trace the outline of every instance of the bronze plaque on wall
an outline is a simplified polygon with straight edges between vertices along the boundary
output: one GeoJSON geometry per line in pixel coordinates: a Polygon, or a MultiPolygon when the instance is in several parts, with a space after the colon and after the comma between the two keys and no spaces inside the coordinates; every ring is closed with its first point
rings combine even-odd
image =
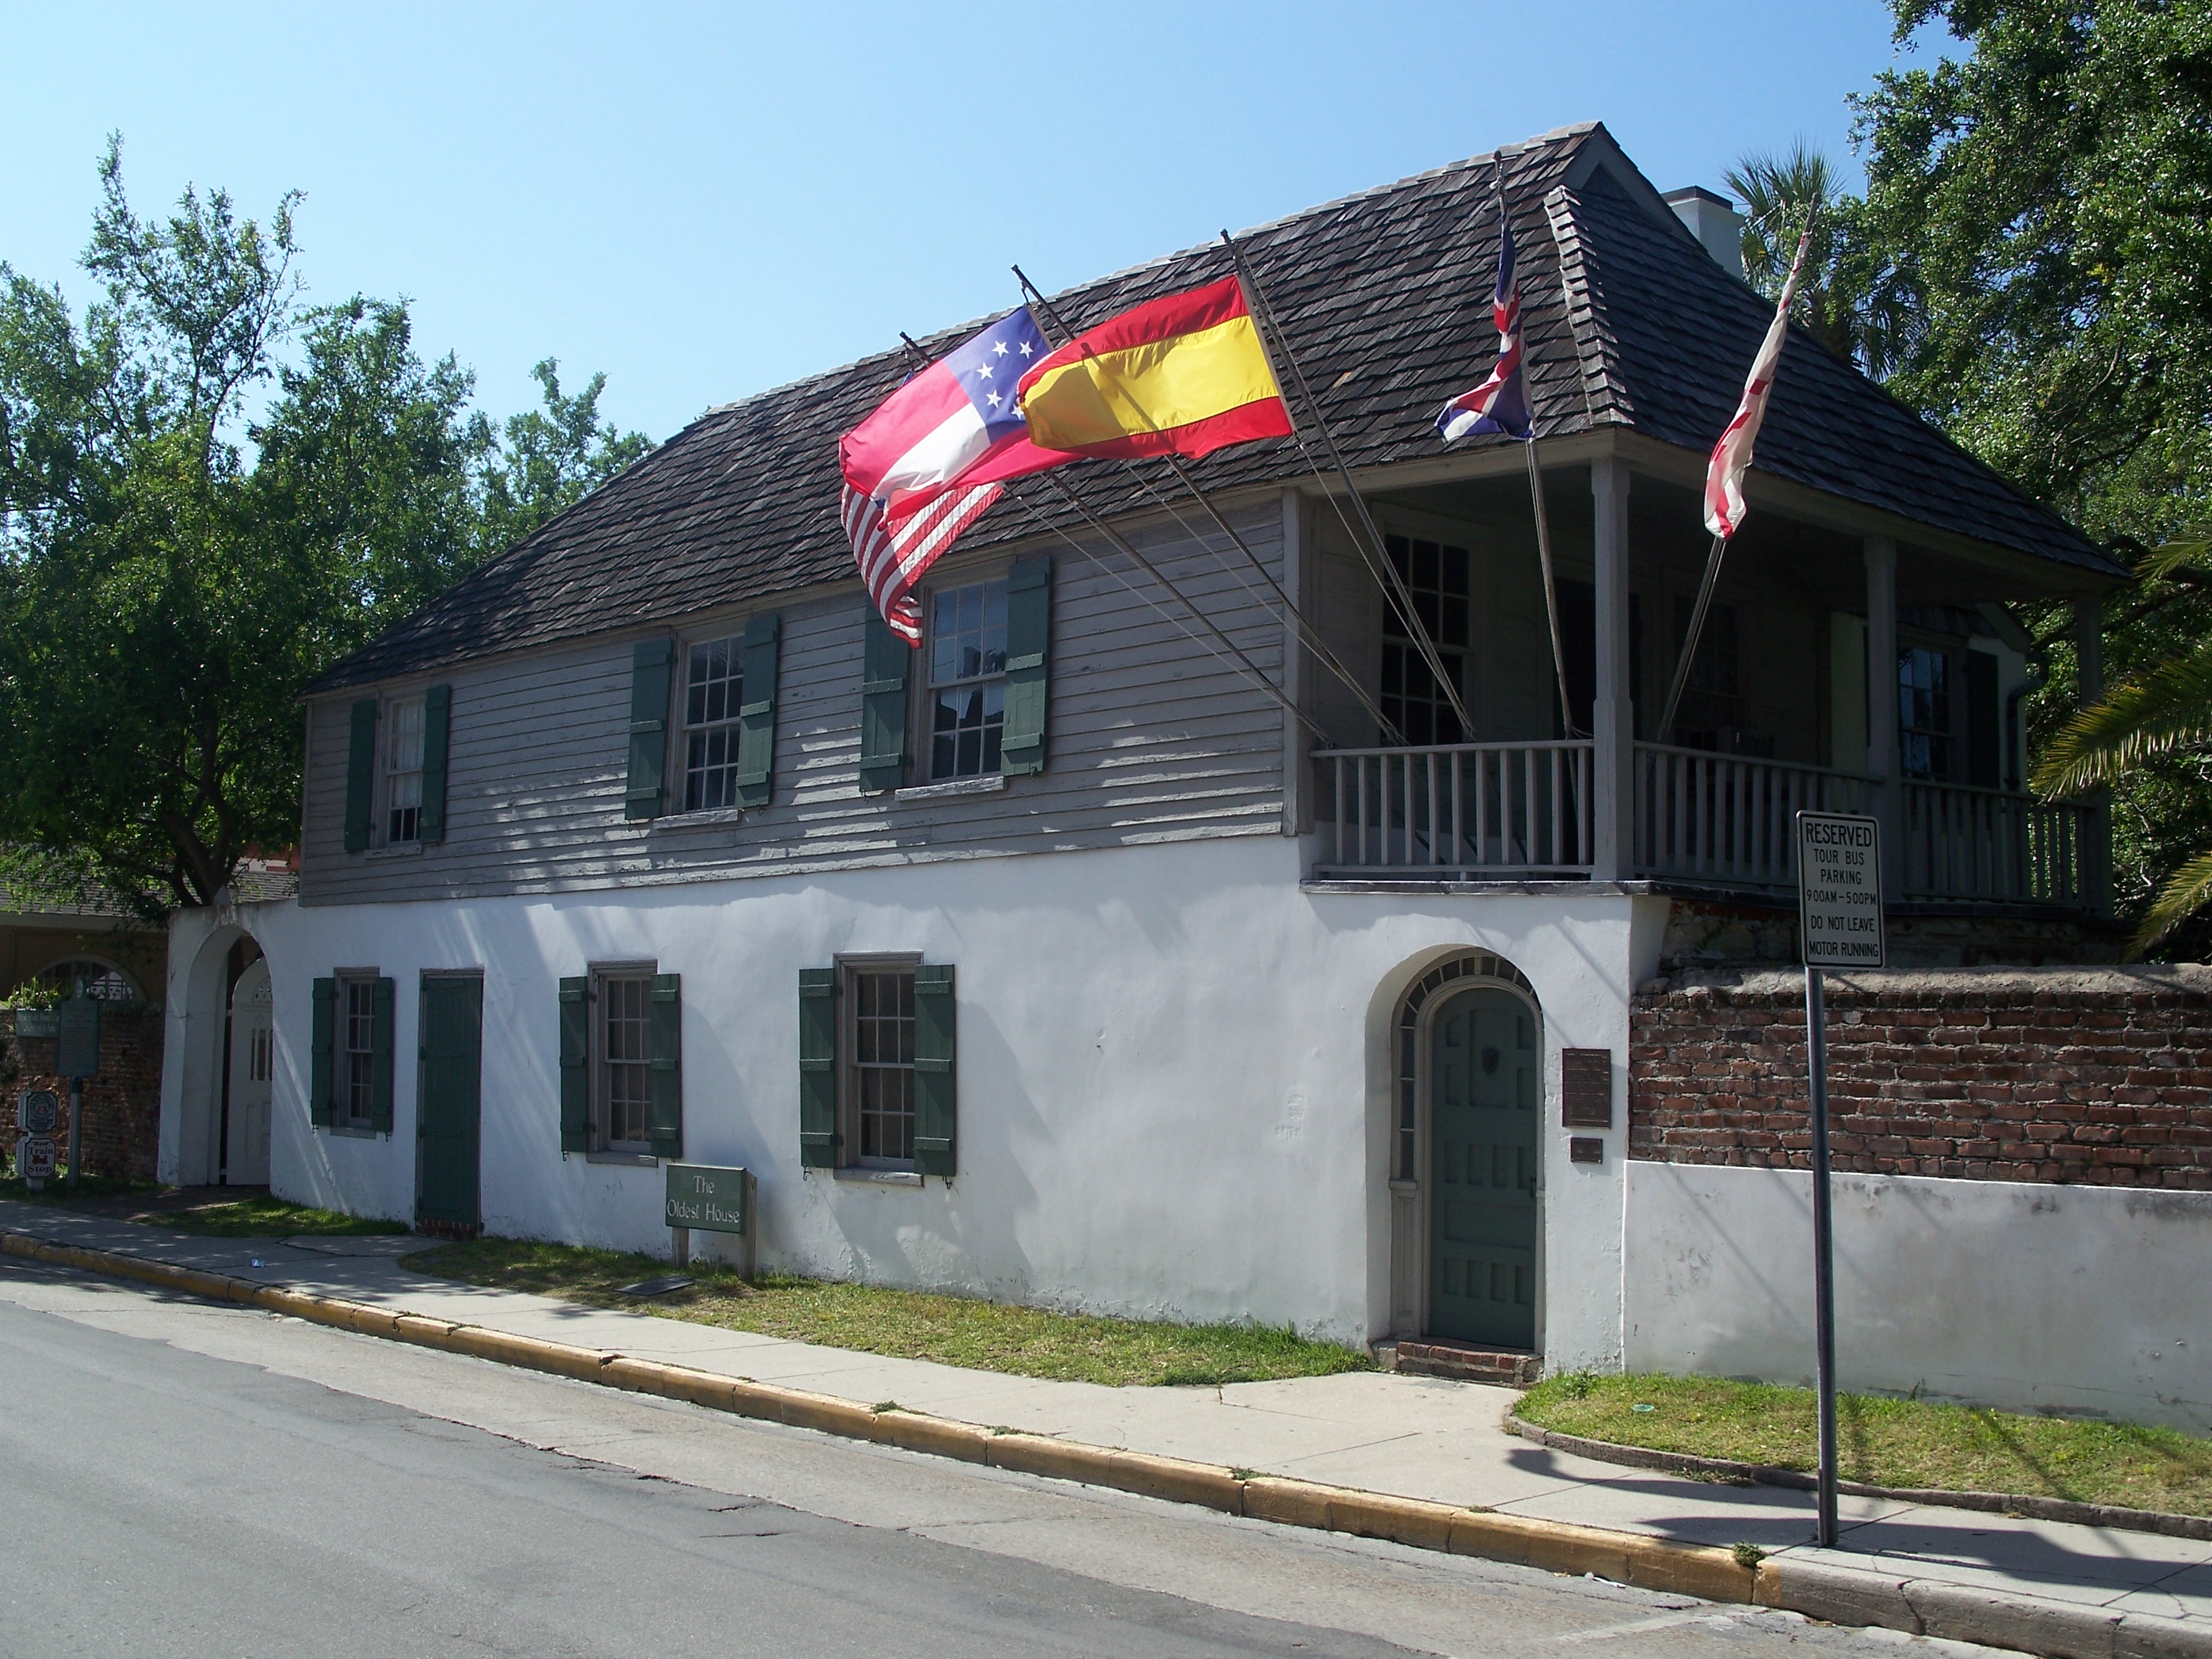
{"type": "Polygon", "coordinates": [[[1562,1050],[1562,1125],[1568,1127],[1610,1129],[1613,1126],[1610,1049],[1601,1048],[1566,1048],[1562,1050]]]}

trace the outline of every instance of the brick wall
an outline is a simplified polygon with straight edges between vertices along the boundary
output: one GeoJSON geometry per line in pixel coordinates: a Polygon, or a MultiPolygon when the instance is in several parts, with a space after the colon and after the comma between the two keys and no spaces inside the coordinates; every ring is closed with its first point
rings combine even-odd
{"type": "MultiPolygon", "coordinates": [[[[1964,970],[1827,976],[1831,1155],[1838,1170],[1978,1179],[2212,1189],[2212,967],[1964,970]]],[[[1803,978],[1798,971],[1682,976],[1643,987],[1632,1006],[1629,1152],[1632,1158],[1674,1163],[1801,1168],[1809,1166],[1803,978]]]]}
{"type": "MultiPolygon", "coordinates": [[[[143,1005],[102,1009],[100,1074],[85,1084],[85,1172],[149,1182],[156,1178],[164,1018],[160,1009],[143,1005]]],[[[0,1030],[7,1052],[0,1073],[15,1072],[0,1093],[0,1136],[12,1158],[16,1134],[16,1097],[22,1090],[52,1089],[61,1103],[61,1123],[55,1134],[62,1157],[66,1157],[70,1102],[66,1081],[52,1073],[55,1044],[52,1039],[15,1036],[11,1019],[0,1030]]]]}

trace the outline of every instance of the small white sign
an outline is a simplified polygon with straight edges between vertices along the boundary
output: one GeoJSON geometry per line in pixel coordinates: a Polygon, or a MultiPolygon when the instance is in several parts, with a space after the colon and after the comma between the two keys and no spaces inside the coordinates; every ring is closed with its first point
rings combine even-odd
{"type": "Polygon", "coordinates": [[[1802,957],[1808,968],[1879,969],[1885,965],[1879,823],[1871,817],[1801,811],[1797,815],[1802,957]]]}
{"type": "Polygon", "coordinates": [[[43,1135],[26,1135],[19,1140],[17,1150],[17,1173],[27,1187],[34,1191],[42,1189],[45,1182],[55,1175],[58,1146],[52,1138],[43,1135]]]}

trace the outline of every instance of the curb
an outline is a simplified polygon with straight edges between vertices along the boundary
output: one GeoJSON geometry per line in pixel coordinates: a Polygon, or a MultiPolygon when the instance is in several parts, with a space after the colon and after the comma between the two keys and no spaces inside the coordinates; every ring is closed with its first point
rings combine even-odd
{"type": "MultiPolygon", "coordinates": [[[[1838,1480],[1836,1490],[1844,1494],[2163,1535],[2201,1541],[2212,1540],[2212,1517],[2014,1494],[1893,1487],[1838,1480]]],[[[1509,1432],[1550,1449],[1620,1465],[1802,1491],[1816,1490],[1816,1477],[1802,1471],[1599,1441],[1545,1429],[1509,1413],[1504,1423],[1509,1432]]]]}
{"type": "Polygon", "coordinates": [[[1346,1488],[983,1427],[899,1409],[877,1410],[848,1400],[416,1315],[11,1231],[0,1235],[0,1254],[139,1282],[356,1332],[772,1422],[1035,1475],[1060,1479],[1283,1524],[1347,1534],[1719,1601],[1785,1609],[1836,1624],[1869,1625],[2073,1659],[2212,1659],[2212,1627],[1772,1557],[1747,1567],[1729,1550],[1346,1488]]]}

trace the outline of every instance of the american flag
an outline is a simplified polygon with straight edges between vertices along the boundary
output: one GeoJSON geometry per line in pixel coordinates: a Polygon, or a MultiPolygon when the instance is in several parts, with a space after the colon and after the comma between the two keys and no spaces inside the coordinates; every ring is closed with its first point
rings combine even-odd
{"type": "Polygon", "coordinates": [[[1003,493],[1003,485],[994,483],[948,491],[894,526],[875,498],[847,484],[842,492],[842,519],[866,589],[890,629],[911,647],[919,647],[921,637],[921,611],[913,589],[941,552],[1003,493]]]}
{"type": "Polygon", "coordinates": [[[1437,430],[1447,442],[1475,434],[1499,434],[1526,440],[1532,430],[1522,372],[1522,313],[1517,280],[1517,263],[1510,221],[1501,210],[1499,265],[1493,301],[1493,316],[1499,336],[1498,359],[1489,378],[1474,389],[1448,402],[1436,419],[1437,430]]]}

